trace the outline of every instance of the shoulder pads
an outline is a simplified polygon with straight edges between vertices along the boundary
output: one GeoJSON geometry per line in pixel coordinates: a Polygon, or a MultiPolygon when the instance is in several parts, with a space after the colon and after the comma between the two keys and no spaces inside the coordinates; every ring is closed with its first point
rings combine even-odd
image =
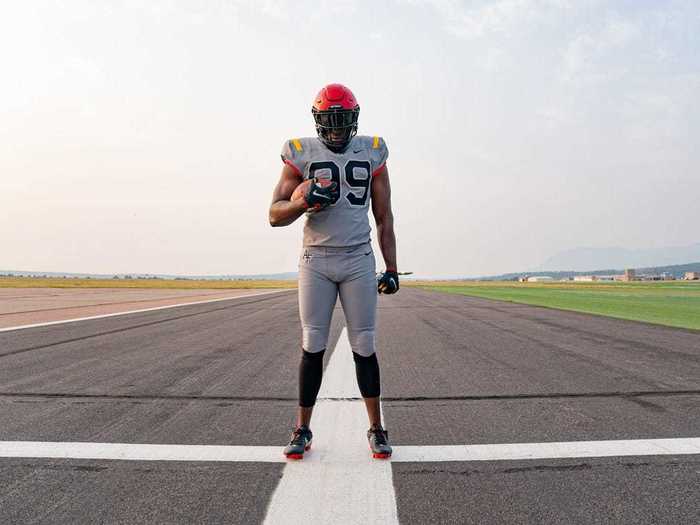
{"type": "Polygon", "coordinates": [[[364,137],[367,139],[370,158],[373,164],[372,169],[373,174],[376,174],[384,165],[388,157],[388,149],[385,142],[381,136],[374,136],[372,137],[364,137]]]}
{"type": "Polygon", "coordinates": [[[305,158],[308,152],[308,144],[305,138],[293,138],[284,142],[281,154],[282,161],[293,168],[301,176],[303,176],[305,165],[305,158]]]}

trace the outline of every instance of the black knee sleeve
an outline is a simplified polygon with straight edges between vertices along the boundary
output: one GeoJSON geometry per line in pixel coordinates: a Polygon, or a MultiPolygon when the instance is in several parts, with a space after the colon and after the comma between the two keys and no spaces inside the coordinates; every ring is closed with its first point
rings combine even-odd
{"type": "Polygon", "coordinates": [[[310,407],[314,406],[321,385],[323,370],[323,358],[325,350],[319,352],[313,353],[302,350],[302,356],[299,368],[299,405],[303,407],[310,407]]]}
{"type": "Polygon", "coordinates": [[[380,397],[380,377],[378,361],[375,353],[367,357],[358,354],[353,351],[353,357],[355,365],[357,380],[360,391],[363,398],[380,397]]]}

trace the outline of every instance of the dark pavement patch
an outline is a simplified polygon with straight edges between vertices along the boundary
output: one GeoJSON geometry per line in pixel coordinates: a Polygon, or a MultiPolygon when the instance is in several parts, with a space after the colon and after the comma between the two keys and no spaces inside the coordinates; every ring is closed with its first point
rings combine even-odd
{"type": "Polygon", "coordinates": [[[223,464],[202,463],[51,460],[13,459],[0,462],[0,523],[124,523],[143,524],[166,523],[260,523],[265,515],[266,506],[280,478],[284,464],[256,464],[250,463],[223,464]]]}
{"type": "Polygon", "coordinates": [[[400,523],[405,524],[448,523],[473,524],[495,523],[504,524],[540,523],[595,524],[600,523],[651,524],[700,523],[700,508],[697,504],[700,481],[700,460],[693,456],[636,459],[631,458],[541,461],[397,464],[392,465],[400,523]]]}

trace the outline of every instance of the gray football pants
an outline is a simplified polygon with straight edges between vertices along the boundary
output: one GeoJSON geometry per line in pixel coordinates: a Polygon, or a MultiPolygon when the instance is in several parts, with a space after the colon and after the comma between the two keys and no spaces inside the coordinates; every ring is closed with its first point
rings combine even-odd
{"type": "Polygon", "coordinates": [[[360,245],[348,247],[307,247],[303,249],[299,264],[299,305],[303,336],[302,346],[305,351],[315,353],[324,350],[327,345],[332,314],[338,295],[346,318],[348,335],[352,351],[366,357],[375,353],[375,333],[377,294],[376,269],[374,256],[370,243],[360,245]]]}

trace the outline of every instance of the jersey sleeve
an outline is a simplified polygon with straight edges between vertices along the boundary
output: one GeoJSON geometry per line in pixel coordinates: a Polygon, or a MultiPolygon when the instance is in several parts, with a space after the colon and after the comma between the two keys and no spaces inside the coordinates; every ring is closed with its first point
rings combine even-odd
{"type": "Polygon", "coordinates": [[[299,139],[291,139],[284,142],[283,147],[282,146],[281,158],[283,162],[293,168],[299,177],[303,177],[304,169],[303,147],[299,139]]]}
{"type": "Polygon", "coordinates": [[[373,176],[379,173],[386,163],[388,156],[388,149],[384,140],[382,137],[376,136],[372,138],[372,142],[370,148],[370,156],[372,160],[372,174],[373,176]]]}

